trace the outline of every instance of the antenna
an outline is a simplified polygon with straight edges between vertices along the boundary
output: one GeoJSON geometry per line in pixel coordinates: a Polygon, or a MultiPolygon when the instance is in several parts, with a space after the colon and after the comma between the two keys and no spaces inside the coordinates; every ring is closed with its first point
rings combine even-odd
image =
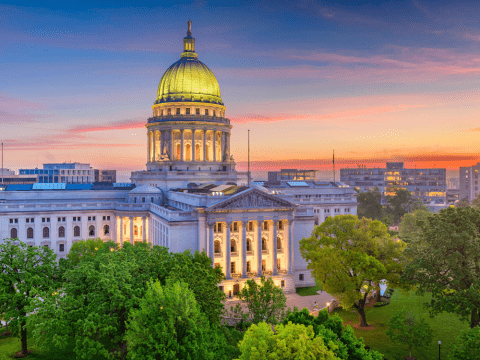
{"type": "Polygon", "coordinates": [[[248,130],[248,163],[248,171],[247,169],[248,175],[248,187],[250,187],[251,178],[250,177],[250,130],[248,130]]]}
{"type": "Polygon", "coordinates": [[[333,157],[332,161],[333,167],[333,182],[335,183],[336,178],[335,174],[336,176],[335,171],[335,164],[334,153],[334,149],[333,152],[333,157]]]}

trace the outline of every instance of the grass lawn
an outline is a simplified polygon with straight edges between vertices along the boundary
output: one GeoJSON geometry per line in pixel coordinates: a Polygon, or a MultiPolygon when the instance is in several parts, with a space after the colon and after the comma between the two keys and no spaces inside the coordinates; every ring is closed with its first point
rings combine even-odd
{"type": "MultiPolygon", "coordinates": [[[[29,338],[27,343],[29,351],[30,350],[34,352],[25,359],[48,360],[72,360],[76,359],[76,355],[72,352],[72,348],[67,348],[63,350],[50,353],[45,352],[38,349],[34,344],[33,339],[29,338]]],[[[17,337],[0,337],[0,360],[7,360],[13,359],[13,355],[17,352],[21,350],[21,346],[20,341],[17,337]]],[[[0,328],[0,334],[4,332],[6,328],[0,328]]],[[[105,359],[102,357],[94,359],[105,359]]]]}
{"type": "Polygon", "coordinates": [[[317,285],[316,286],[308,287],[297,287],[296,289],[296,293],[299,295],[303,296],[318,295],[317,291],[318,291],[322,290],[321,286],[317,285]]]}
{"type": "MultiPolygon", "coordinates": [[[[407,294],[403,294],[397,290],[393,295],[391,303],[387,306],[376,308],[368,308],[366,311],[366,318],[369,325],[375,326],[375,330],[362,330],[354,329],[355,335],[364,339],[365,344],[382,353],[387,360],[403,360],[403,357],[408,355],[408,347],[392,343],[389,337],[385,334],[389,318],[395,311],[405,309],[411,311],[417,316],[423,316],[434,331],[434,340],[430,346],[420,349],[412,349],[412,355],[420,360],[438,360],[438,340],[442,340],[441,351],[441,359],[448,359],[451,351],[453,343],[459,335],[461,331],[469,329],[469,324],[466,322],[461,322],[456,314],[443,313],[432,318],[429,317],[428,313],[423,307],[423,303],[430,300],[430,295],[426,295],[422,297],[417,296],[413,293],[407,294]]],[[[351,321],[358,323],[358,314],[341,310],[335,312],[342,318],[344,322],[351,321]]]]}

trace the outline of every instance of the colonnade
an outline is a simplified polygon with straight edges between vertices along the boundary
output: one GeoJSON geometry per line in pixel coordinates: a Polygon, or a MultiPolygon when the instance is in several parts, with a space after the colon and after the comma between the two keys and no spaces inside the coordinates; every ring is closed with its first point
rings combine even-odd
{"type": "Polygon", "coordinates": [[[185,128],[181,129],[151,130],[147,135],[148,140],[147,153],[148,162],[165,161],[163,160],[188,162],[192,161],[203,162],[221,162],[230,156],[230,133],[222,130],[210,129],[185,128]]]}
{"type": "Polygon", "coordinates": [[[115,241],[118,243],[123,244],[127,238],[132,245],[137,238],[137,241],[148,241],[147,234],[147,216],[141,216],[142,222],[140,231],[138,231],[139,226],[135,224],[135,219],[139,217],[131,216],[116,216],[116,224],[120,224],[118,229],[115,225],[115,241]],[[125,236],[127,232],[126,231],[127,227],[129,230],[129,237],[125,236]],[[135,234],[135,226],[137,226],[138,234],[135,234]],[[127,218],[129,220],[123,220],[127,218]]]}
{"type": "MultiPolygon", "coordinates": [[[[256,272],[255,276],[259,277],[263,275],[263,263],[262,254],[268,254],[271,250],[271,273],[273,276],[278,275],[277,262],[279,249],[285,256],[287,274],[293,274],[293,242],[292,219],[286,220],[267,220],[268,224],[273,223],[273,232],[272,236],[271,249],[265,249],[263,242],[265,235],[262,229],[262,224],[266,221],[262,218],[257,218],[255,221],[249,220],[237,221],[237,224],[241,224],[241,229],[239,239],[241,245],[239,253],[241,268],[240,276],[243,278],[248,278],[247,269],[247,256],[253,255],[253,259],[256,263],[256,272]],[[281,222],[282,226],[283,238],[282,247],[277,248],[277,242],[279,223],[281,222]],[[255,244],[256,249],[247,250],[247,243],[253,241],[255,244]],[[254,223],[254,229],[247,234],[247,229],[250,223],[254,223]]],[[[226,244],[223,259],[225,263],[225,267],[224,272],[227,280],[232,279],[231,267],[232,261],[232,237],[231,226],[234,221],[226,221],[222,222],[214,221],[207,222],[208,230],[208,254],[215,265],[215,236],[214,227],[220,224],[224,224],[226,234],[224,238],[226,244]]],[[[252,268],[248,272],[253,273],[252,268]]]]}

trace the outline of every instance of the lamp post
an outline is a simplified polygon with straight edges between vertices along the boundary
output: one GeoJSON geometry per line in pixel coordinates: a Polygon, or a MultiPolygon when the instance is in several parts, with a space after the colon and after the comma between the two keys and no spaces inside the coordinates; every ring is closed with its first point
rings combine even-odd
{"type": "Polygon", "coordinates": [[[439,349],[439,360],[441,359],[441,349],[440,351],[441,347],[441,342],[439,339],[438,343],[439,349]]]}

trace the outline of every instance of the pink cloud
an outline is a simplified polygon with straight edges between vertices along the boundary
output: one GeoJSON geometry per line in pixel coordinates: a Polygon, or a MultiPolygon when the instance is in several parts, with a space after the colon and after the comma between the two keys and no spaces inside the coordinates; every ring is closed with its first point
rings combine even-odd
{"type": "MultiPolygon", "coordinates": [[[[17,123],[32,122],[38,119],[46,118],[48,116],[46,114],[38,113],[34,113],[35,111],[39,111],[47,109],[45,105],[32,102],[25,100],[12,97],[8,96],[4,93],[0,92],[0,121],[3,123],[11,123],[9,124],[17,123]]],[[[49,117],[53,117],[50,114],[49,117]]]]}
{"type": "Polygon", "coordinates": [[[128,129],[145,128],[145,120],[125,120],[123,121],[115,122],[109,125],[91,125],[81,126],[69,129],[68,132],[73,133],[83,133],[103,131],[122,130],[128,129]]]}

